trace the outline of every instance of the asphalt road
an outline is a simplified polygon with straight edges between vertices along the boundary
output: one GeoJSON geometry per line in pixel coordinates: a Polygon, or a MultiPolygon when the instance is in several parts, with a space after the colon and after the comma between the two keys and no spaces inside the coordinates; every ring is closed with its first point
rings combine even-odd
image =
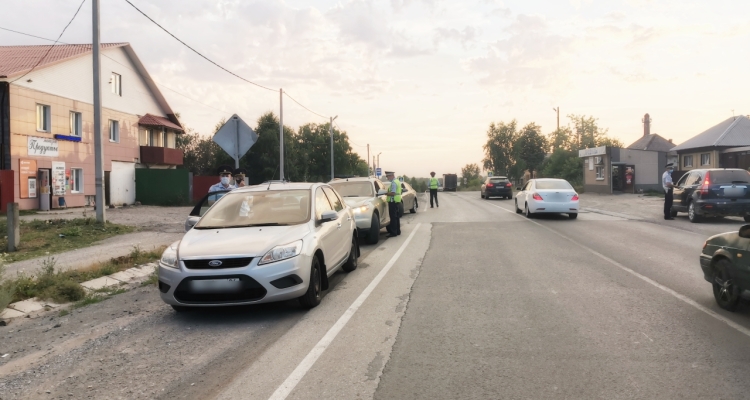
{"type": "Polygon", "coordinates": [[[696,258],[707,234],[739,228],[740,223],[705,225],[696,233],[688,221],[655,221],[594,213],[581,213],[576,221],[555,215],[530,220],[514,213],[512,200],[482,200],[478,193],[440,193],[441,208],[429,209],[424,198],[419,213],[403,217],[401,236],[364,247],[359,269],[349,274],[337,274],[320,307],[305,312],[292,302],[259,306],[206,310],[178,315],[161,303],[153,287],[137,289],[61,317],[52,315],[0,327],[0,365],[0,399],[31,398],[408,399],[569,398],[744,398],[750,390],[750,306],[730,314],[715,306],[709,283],[704,281],[696,258]]]}

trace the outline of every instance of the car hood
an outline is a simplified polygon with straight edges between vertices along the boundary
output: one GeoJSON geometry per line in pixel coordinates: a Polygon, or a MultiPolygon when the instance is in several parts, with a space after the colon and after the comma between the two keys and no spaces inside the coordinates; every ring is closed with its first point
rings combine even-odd
{"type": "Polygon", "coordinates": [[[234,256],[248,256],[257,257],[262,256],[273,247],[290,243],[303,238],[311,231],[308,223],[298,225],[214,229],[192,229],[186,233],[180,243],[178,253],[180,258],[234,256]]]}
{"type": "MultiPolygon", "coordinates": [[[[741,248],[740,240],[743,240],[736,231],[728,232],[712,236],[707,239],[707,244],[715,246],[724,246],[734,248],[741,248]]],[[[748,239],[744,239],[745,241],[748,239]]]]}

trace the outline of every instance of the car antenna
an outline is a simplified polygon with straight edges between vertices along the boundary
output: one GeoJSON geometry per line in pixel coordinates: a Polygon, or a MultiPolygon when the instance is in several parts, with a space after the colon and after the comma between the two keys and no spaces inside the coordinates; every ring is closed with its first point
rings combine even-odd
{"type": "Polygon", "coordinates": [[[274,175],[275,176],[277,169],[278,171],[278,167],[277,165],[276,169],[272,175],[270,181],[269,179],[269,184],[267,188],[267,190],[271,190],[270,189],[273,179],[274,175]]]}

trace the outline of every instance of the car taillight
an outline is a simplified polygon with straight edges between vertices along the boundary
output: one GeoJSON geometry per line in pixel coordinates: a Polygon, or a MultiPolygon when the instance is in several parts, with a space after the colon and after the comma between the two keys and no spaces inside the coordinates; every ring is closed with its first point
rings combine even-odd
{"type": "Polygon", "coordinates": [[[710,181],[710,172],[709,170],[706,174],[704,181],[701,187],[700,188],[700,192],[701,196],[710,194],[709,193],[709,189],[708,188],[711,182],[710,181]]]}
{"type": "Polygon", "coordinates": [[[504,186],[508,187],[512,187],[511,183],[508,183],[504,186]]]}
{"type": "Polygon", "coordinates": [[[490,183],[489,183],[485,186],[490,187],[494,187],[494,184],[490,183]]]}
{"type": "Polygon", "coordinates": [[[575,193],[571,199],[571,201],[577,201],[579,200],[579,196],[576,194],[575,193]]]}
{"type": "Polygon", "coordinates": [[[538,193],[534,193],[533,195],[533,199],[539,201],[543,201],[543,199],[538,193]]]}

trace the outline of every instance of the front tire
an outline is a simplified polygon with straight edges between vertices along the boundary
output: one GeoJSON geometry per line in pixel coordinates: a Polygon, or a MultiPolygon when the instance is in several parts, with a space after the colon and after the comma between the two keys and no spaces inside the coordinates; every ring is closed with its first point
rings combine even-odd
{"type": "Polygon", "coordinates": [[[381,230],[379,216],[377,213],[373,213],[373,216],[371,222],[371,227],[368,233],[366,240],[367,244],[374,244],[378,243],[380,234],[380,228],[381,230]]]}
{"type": "Polygon", "coordinates": [[[359,254],[356,237],[352,237],[352,243],[348,259],[347,259],[346,263],[342,266],[342,270],[348,273],[353,271],[357,269],[358,265],[358,256],[359,254]]]}
{"type": "Polygon", "coordinates": [[[722,258],[714,264],[714,276],[713,291],[716,302],[722,308],[728,311],[735,311],[739,303],[740,297],[740,290],[735,284],[729,273],[729,269],[731,268],[731,264],[729,260],[722,258]]]}
{"type": "Polygon", "coordinates": [[[417,211],[418,206],[418,202],[416,198],[415,199],[413,203],[411,210],[410,208],[410,213],[416,213],[417,211]]]}
{"type": "Polygon", "coordinates": [[[308,288],[305,294],[299,298],[299,301],[302,306],[307,309],[311,309],[320,304],[322,297],[321,290],[322,284],[320,262],[317,257],[313,257],[311,267],[310,279],[308,284],[308,288]]]}
{"type": "Polygon", "coordinates": [[[688,209],[688,217],[691,223],[696,223],[700,222],[701,218],[697,213],[697,211],[695,207],[695,203],[691,201],[689,204],[688,209]]]}

